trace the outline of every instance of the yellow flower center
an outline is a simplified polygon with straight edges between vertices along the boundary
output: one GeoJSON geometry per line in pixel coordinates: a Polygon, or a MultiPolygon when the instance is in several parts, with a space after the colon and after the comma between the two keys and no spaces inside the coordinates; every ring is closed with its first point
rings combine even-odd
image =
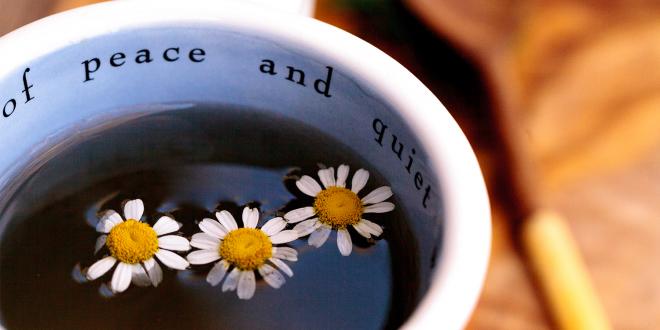
{"type": "Polygon", "coordinates": [[[355,193],[348,189],[340,187],[333,186],[319,192],[315,199],[313,206],[319,218],[319,221],[335,228],[344,228],[350,225],[357,224],[361,219],[363,208],[361,200],[355,193]]]}
{"type": "Polygon", "coordinates": [[[225,237],[220,246],[219,251],[221,258],[232,264],[242,270],[253,270],[264,264],[272,255],[272,244],[270,239],[261,229],[247,228],[239,228],[228,233],[225,237]]]}
{"type": "Polygon", "coordinates": [[[148,260],[158,251],[158,240],[156,232],[148,224],[137,221],[133,219],[130,219],[113,227],[106,240],[106,245],[109,249],[112,256],[125,263],[134,264],[148,260]]]}

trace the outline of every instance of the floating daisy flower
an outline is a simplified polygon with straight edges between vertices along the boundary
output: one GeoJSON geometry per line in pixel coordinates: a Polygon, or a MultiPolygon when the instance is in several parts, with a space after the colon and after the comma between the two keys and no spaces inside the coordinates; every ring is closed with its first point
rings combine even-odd
{"type": "Polygon", "coordinates": [[[265,223],[261,228],[257,228],[259,217],[259,209],[244,207],[242,215],[243,228],[239,228],[233,216],[225,210],[216,213],[217,220],[206,218],[199,223],[199,227],[203,231],[192,236],[191,246],[201,249],[188,254],[187,258],[190,263],[198,265],[216,262],[208,274],[206,281],[214,286],[219,284],[228,272],[221,291],[237,290],[237,294],[240,299],[249,299],[254,295],[256,283],[255,276],[256,270],[270,286],[277,289],[285,283],[285,279],[279,270],[291,277],[293,273],[291,268],[282,260],[297,261],[297,251],[289,247],[273,246],[297,240],[298,236],[294,230],[283,230],[287,223],[280,217],[274,218],[265,223]],[[232,271],[228,273],[230,267],[234,267],[232,271]]]}
{"type": "Polygon", "coordinates": [[[337,243],[340,253],[345,256],[350,255],[352,250],[352,241],[347,229],[350,225],[363,237],[368,238],[381,235],[383,231],[381,226],[363,218],[363,213],[384,213],[394,210],[394,204],[384,201],[393,195],[391,188],[387,186],[379,187],[360,199],[357,194],[365,187],[369,177],[369,172],[363,169],[357,170],[352,178],[351,189],[346,188],[346,182],[349,172],[349,165],[339,165],[336,178],[334,168],[321,169],[317,172],[324,189],[312,177],[305,175],[296,182],[296,186],[305,194],[314,197],[313,205],[296,209],[285,214],[284,219],[289,223],[299,223],[293,228],[301,237],[311,234],[308,240],[308,244],[317,247],[323,246],[332,230],[337,230],[337,243]]]}
{"type": "Polygon", "coordinates": [[[189,263],[182,257],[172,251],[186,251],[190,249],[189,241],[184,237],[173,235],[165,235],[179,230],[180,225],[170,217],[162,216],[153,227],[141,220],[144,210],[143,200],[137,199],[126,202],[124,206],[124,219],[116,212],[112,210],[106,211],[96,226],[96,231],[107,234],[99,237],[96,243],[96,253],[105,245],[108,249],[110,254],[89,267],[86,273],[87,280],[94,280],[108,272],[117,263],[110,284],[110,289],[116,293],[125,291],[132,282],[138,286],[158,285],[162,279],[162,270],[154,257],[170,268],[182,270],[188,267],[189,263]]]}

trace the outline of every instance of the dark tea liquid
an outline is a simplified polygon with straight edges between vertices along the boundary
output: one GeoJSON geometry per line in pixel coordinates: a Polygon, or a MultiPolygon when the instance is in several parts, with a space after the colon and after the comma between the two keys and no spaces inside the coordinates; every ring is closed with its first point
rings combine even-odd
{"type": "Polygon", "coordinates": [[[0,316],[6,329],[262,329],[365,329],[396,328],[406,320],[419,300],[419,272],[415,241],[406,225],[403,209],[396,196],[390,200],[398,206],[392,213],[364,215],[384,227],[383,239],[369,242],[352,231],[353,251],[349,257],[342,257],[337,248],[335,231],[321,248],[308,247],[306,237],[290,243],[299,253],[298,262],[287,262],[295,273],[280,289],[274,289],[258,278],[256,293],[250,301],[239,300],[234,292],[221,292],[221,285],[213,287],[206,283],[205,276],[211,266],[193,266],[190,271],[174,271],[163,266],[164,279],[159,286],[142,288],[133,285],[125,292],[108,298],[99,287],[110,280],[114,269],[96,281],[80,283],[75,266],[88,267],[103,255],[94,255],[96,212],[106,209],[120,210],[121,201],[140,197],[145,203],[145,214],[152,225],[160,214],[169,213],[183,224],[182,233],[187,238],[199,231],[196,222],[220,209],[227,209],[239,220],[243,204],[258,205],[262,213],[259,224],[285,211],[310,204],[311,200],[298,192],[289,174],[307,174],[317,179],[318,163],[336,167],[343,163],[351,165],[348,183],[355,170],[362,167],[370,171],[370,180],[359,196],[388,183],[357,154],[337,141],[301,123],[261,112],[228,107],[200,106],[137,117],[105,128],[82,132],[67,144],[56,148],[57,153],[27,178],[18,178],[24,182],[10,201],[28,211],[9,214],[13,208],[5,207],[5,230],[0,233],[0,316]]]}

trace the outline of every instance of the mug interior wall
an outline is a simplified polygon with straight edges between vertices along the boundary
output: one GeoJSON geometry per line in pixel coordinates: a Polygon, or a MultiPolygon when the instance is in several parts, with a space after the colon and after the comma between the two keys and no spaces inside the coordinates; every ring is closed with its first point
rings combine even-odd
{"type": "Polygon", "coordinates": [[[0,235],[10,216],[43,199],[38,192],[50,191],[51,186],[62,185],[67,177],[66,173],[47,173],[51,178],[28,199],[14,203],[9,203],[22,178],[30,176],[75,137],[91,134],[105,123],[112,123],[156,112],[171,110],[173,105],[182,108],[200,103],[228,105],[247,108],[298,121],[319,130],[344,144],[362,157],[389,182],[407,218],[416,241],[416,251],[410,251],[418,256],[422,292],[428,287],[441,242],[443,218],[440,191],[436,177],[422,144],[401,118],[366,81],[354,76],[339,63],[321,61],[304,49],[257,35],[195,25],[196,26],[155,27],[126,31],[82,41],[42,58],[27,63],[0,81],[5,113],[0,119],[0,140],[3,145],[0,160],[0,186],[3,192],[1,196],[0,235]]]}

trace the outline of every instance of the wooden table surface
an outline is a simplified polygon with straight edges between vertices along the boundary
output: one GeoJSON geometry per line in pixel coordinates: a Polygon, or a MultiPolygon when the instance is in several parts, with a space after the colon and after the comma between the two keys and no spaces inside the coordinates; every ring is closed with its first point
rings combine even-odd
{"type": "MultiPolygon", "coordinates": [[[[539,174],[538,185],[547,204],[563,213],[569,222],[614,329],[660,329],[660,158],[660,65],[651,65],[660,59],[660,17],[657,10],[645,11],[646,1],[634,1],[640,13],[632,19],[613,21],[587,15],[587,8],[546,6],[553,1],[530,1],[545,6],[525,26],[528,40],[513,55],[516,77],[525,77],[526,106],[517,110],[539,174]],[[547,31],[580,36],[575,43],[567,45],[547,31]],[[633,97],[616,97],[622,90],[633,97]]],[[[540,329],[553,328],[541,299],[512,240],[507,219],[509,212],[499,193],[508,189],[500,176],[505,167],[496,142],[488,109],[493,106],[493,87],[485,82],[487,73],[475,57],[476,52],[493,49],[494,35],[510,38],[509,24],[494,15],[502,12],[492,4],[505,5],[505,1],[486,2],[477,0],[465,1],[459,10],[445,6],[436,9],[447,22],[456,22],[457,31],[433,31],[424,25],[401,4],[375,0],[347,1],[319,0],[316,17],[351,32],[372,43],[399,61],[421,79],[444,103],[469,137],[481,163],[492,199],[494,236],[492,258],[483,294],[468,327],[472,329],[540,329]],[[476,36],[471,42],[461,44],[461,33],[466,31],[476,36]],[[479,23],[496,21],[504,30],[492,29],[479,23]],[[471,26],[463,16],[466,12],[476,18],[471,26]]],[[[84,4],[94,0],[0,0],[0,34],[54,12],[84,4]]],[[[621,12],[620,1],[608,1],[611,10],[621,12]]],[[[516,1],[507,1],[508,6],[515,6],[516,1]]]]}

